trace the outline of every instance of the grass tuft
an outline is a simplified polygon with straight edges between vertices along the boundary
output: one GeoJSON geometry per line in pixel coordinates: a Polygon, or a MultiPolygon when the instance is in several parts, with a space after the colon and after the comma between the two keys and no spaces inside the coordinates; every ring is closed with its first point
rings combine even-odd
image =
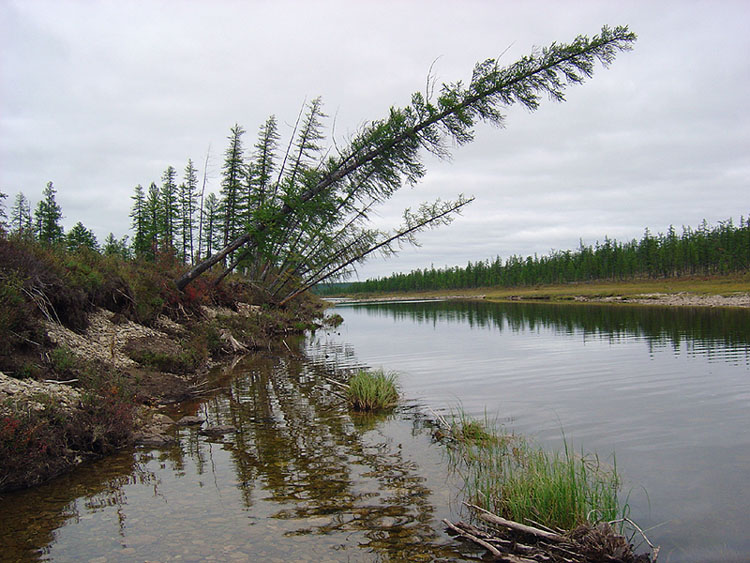
{"type": "Polygon", "coordinates": [[[472,503],[506,518],[521,523],[537,522],[551,528],[570,530],[584,523],[592,524],[603,521],[612,521],[622,516],[625,509],[620,507],[618,496],[620,481],[615,465],[610,467],[601,462],[597,455],[577,455],[570,451],[565,441],[563,451],[547,451],[520,436],[506,433],[489,422],[477,422],[462,414],[455,418],[451,434],[453,441],[451,460],[464,478],[466,495],[472,503]]]}
{"type": "Polygon", "coordinates": [[[398,401],[398,390],[395,374],[385,374],[382,370],[374,371],[359,370],[349,381],[349,388],[346,395],[349,403],[352,408],[359,411],[371,411],[384,410],[395,406],[398,401]]]}

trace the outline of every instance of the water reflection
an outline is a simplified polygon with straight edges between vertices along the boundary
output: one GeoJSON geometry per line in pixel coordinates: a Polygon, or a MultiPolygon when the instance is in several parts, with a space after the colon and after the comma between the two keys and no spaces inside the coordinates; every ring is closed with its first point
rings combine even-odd
{"type": "Polygon", "coordinates": [[[662,545],[661,561],[746,561],[750,552],[750,537],[741,529],[750,497],[746,483],[750,460],[750,310],[698,309],[538,303],[424,302],[345,306],[335,308],[345,319],[338,335],[319,336],[320,342],[310,348],[324,362],[346,362],[347,345],[357,350],[357,362],[398,372],[404,393],[440,412],[458,408],[477,418],[488,416],[552,448],[562,448],[563,434],[572,450],[596,451],[603,459],[616,454],[617,467],[626,482],[623,491],[635,520],[645,528],[655,527],[648,537],[662,545]]]}
{"type": "Polygon", "coordinates": [[[402,448],[383,436],[366,436],[388,420],[381,418],[352,418],[342,408],[342,402],[322,380],[316,366],[300,360],[256,357],[242,364],[241,375],[232,380],[229,394],[216,397],[203,406],[210,424],[233,424],[237,429],[236,435],[223,443],[232,459],[246,508],[253,506],[253,490],[260,487],[263,501],[271,501],[278,507],[269,517],[286,522],[284,535],[291,536],[363,533],[367,550],[401,560],[420,559],[435,549],[442,551],[436,542],[440,538],[434,527],[435,510],[430,501],[432,492],[426,485],[418,464],[404,455],[402,448]]]}
{"type": "Polygon", "coordinates": [[[216,383],[226,389],[205,402],[186,405],[172,416],[198,413],[207,419],[207,425],[231,424],[237,431],[213,439],[199,434],[196,428],[175,428],[178,444],[161,450],[143,449],[98,462],[84,470],[41,487],[12,495],[13,514],[4,509],[0,518],[3,557],[12,560],[198,560],[269,560],[446,561],[474,559],[479,549],[459,546],[442,531],[441,518],[451,517],[450,504],[457,492],[446,481],[441,451],[431,443],[430,428],[418,415],[404,412],[378,417],[351,416],[322,376],[337,378],[343,375],[308,361],[300,354],[283,358],[248,357],[230,373],[217,374],[216,383]]]}
{"type": "Polygon", "coordinates": [[[644,339],[654,348],[670,347],[675,350],[685,349],[690,353],[748,362],[750,358],[750,311],[736,308],[705,308],[650,306],[617,306],[589,304],[519,303],[495,303],[479,301],[419,301],[363,304],[339,306],[339,309],[351,308],[372,317],[388,317],[394,320],[436,326],[442,323],[467,325],[473,329],[511,330],[515,332],[544,330],[562,334],[581,334],[585,337],[599,337],[614,341],[636,337],[644,339]]]}

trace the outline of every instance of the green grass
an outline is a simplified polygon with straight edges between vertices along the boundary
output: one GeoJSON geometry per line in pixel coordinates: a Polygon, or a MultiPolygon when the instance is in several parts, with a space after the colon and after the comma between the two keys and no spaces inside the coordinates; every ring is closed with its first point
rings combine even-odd
{"type": "Polygon", "coordinates": [[[348,402],[353,409],[360,411],[375,411],[387,409],[396,405],[398,401],[398,390],[395,374],[385,374],[382,370],[374,371],[360,370],[350,378],[346,395],[348,402]]]}
{"type": "Polygon", "coordinates": [[[460,414],[454,420],[451,435],[454,439],[451,449],[452,462],[464,479],[464,492],[470,502],[506,518],[521,523],[535,522],[551,528],[570,530],[581,524],[615,520],[623,514],[618,498],[620,480],[614,464],[610,467],[602,463],[596,455],[573,454],[565,442],[563,451],[547,451],[520,436],[506,433],[487,421],[481,423],[460,414]]]}

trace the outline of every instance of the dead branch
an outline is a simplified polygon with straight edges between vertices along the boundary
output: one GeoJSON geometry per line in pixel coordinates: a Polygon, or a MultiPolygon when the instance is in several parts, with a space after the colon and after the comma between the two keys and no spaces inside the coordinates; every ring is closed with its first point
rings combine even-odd
{"type": "Polygon", "coordinates": [[[498,558],[504,554],[497,549],[491,544],[476,536],[471,534],[455,525],[445,518],[443,521],[446,525],[460,536],[466,538],[483,547],[489,551],[498,558]]]}
{"type": "Polygon", "coordinates": [[[464,502],[467,507],[477,512],[479,518],[489,523],[497,525],[514,530],[519,532],[533,535],[539,538],[554,542],[564,542],[565,538],[561,535],[534,527],[508,520],[483,509],[478,506],[464,502]]]}

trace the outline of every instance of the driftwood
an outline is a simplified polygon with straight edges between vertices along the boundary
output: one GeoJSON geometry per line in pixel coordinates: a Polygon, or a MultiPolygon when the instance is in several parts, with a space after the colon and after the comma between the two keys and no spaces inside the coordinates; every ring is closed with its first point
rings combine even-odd
{"type": "Polygon", "coordinates": [[[229,345],[233,353],[247,352],[248,350],[247,346],[236,340],[228,330],[222,330],[220,334],[220,338],[229,345]]]}
{"type": "Polygon", "coordinates": [[[483,522],[489,525],[486,530],[461,521],[454,523],[444,520],[447,527],[459,536],[468,540],[488,550],[496,561],[503,561],[511,563],[591,563],[595,562],[628,563],[655,563],[658,555],[659,548],[653,545],[638,527],[633,525],[652,549],[653,557],[643,554],[637,556],[626,538],[616,533],[608,523],[581,526],[569,532],[560,533],[508,520],[472,504],[463,503],[483,522]]]}

